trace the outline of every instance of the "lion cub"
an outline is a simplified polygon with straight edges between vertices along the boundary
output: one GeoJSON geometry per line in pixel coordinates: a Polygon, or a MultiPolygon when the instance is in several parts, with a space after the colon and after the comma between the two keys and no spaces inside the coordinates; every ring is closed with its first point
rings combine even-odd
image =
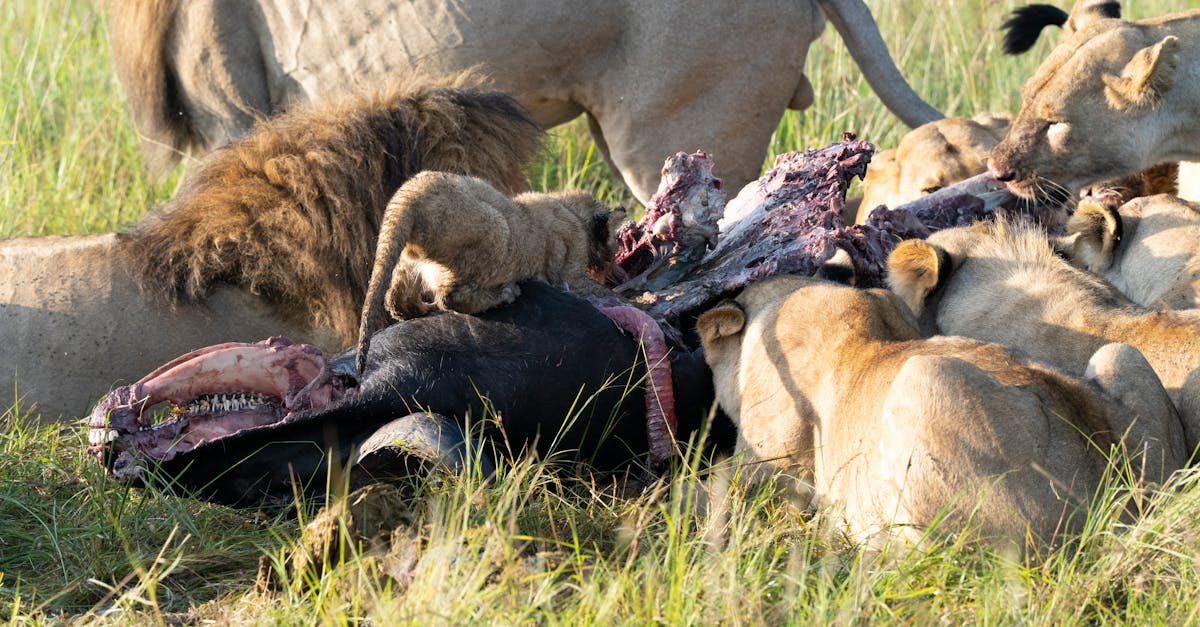
{"type": "Polygon", "coordinates": [[[1055,240],[1055,248],[1074,265],[1100,275],[1137,304],[1150,308],[1184,309],[1200,308],[1200,206],[1166,194],[1135,199],[1120,206],[1112,196],[1090,197],[1081,200],[1066,228],[1066,236],[1055,240]]]}
{"type": "Polygon", "coordinates": [[[451,173],[427,171],[415,175],[397,191],[384,211],[374,264],[360,320],[358,363],[360,372],[365,362],[373,326],[385,301],[388,312],[398,320],[422,315],[434,308],[472,314],[511,302],[519,295],[518,281],[535,279],[570,287],[579,292],[597,294],[609,291],[588,277],[589,271],[604,273],[613,259],[616,232],[626,213],[623,208],[611,210],[585,192],[527,193],[510,198],[482,179],[451,173]]]}
{"type": "Polygon", "coordinates": [[[944,118],[916,127],[905,135],[894,149],[879,151],[871,161],[862,184],[863,194],[855,223],[865,223],[871,211],[881,205],[893,208],[985,171],[991,149],[1000,142],[1011,121],[1011,116],[1001,113],[982,113],[971,118],[961,117],[944,118]]]}
{"type": "Polygon", "coordinates": [[[975,529],[983,540],[1024,544],[1028,537],[1047,543],[1082,525],[1086,506],[1095,494],[1109,463],[1105,455],[1114,444],[1126,452],[1132,468],[1144,469],[1146,480],[1161,481],[1181,465],[1177,417],[1162,387],[1154,383],[1125,395],[1109,395],[1110,382],[1127,377],[1156,380],[1145,360],[1127,345],[1109,344],[1092,357],[1095,373],[1088,382],[1016,356],[998,345],[954,337],[922,339],[907,307],[885,289],[861,290],[814,279],[789,276],[766,279],[703,314],[696,323],[708,364],[712,367],[717,400],[737,426],[740,461],[760,473],[790,475],[797,492],[815,497],[818,506],[838,508],[855,540],[876,542],[894,535],[918,541],[935,521],[937,534],[975,529]]]}

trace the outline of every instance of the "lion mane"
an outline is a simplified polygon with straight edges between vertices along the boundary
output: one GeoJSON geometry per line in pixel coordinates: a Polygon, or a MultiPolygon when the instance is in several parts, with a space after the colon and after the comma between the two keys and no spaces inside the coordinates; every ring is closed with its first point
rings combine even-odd
{"type": "Polygon", "coordinates": [[[172,302],[198,301],[217,283],[237,284],[267,299],[283,313],[332,330],[346,344],[355,338],[359,310],[369,280],[382,214],[391,196],[405,181],[422,170],[443,170],[479,177],[512,194],[529,189],[525,170],[543,145],[544,132],[510,96],[481,87],[475,77],[464,75],[441,81],[422,81],[293,111],[259,123],[248,136],[208,155],[185,181],[175,198],[120,237],[120,250],[141,288],[172,302]]]}

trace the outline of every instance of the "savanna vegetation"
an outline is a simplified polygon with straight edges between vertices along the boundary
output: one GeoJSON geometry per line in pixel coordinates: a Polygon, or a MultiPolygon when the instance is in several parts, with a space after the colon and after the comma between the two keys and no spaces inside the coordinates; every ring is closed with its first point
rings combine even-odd
{"type": "MultiPolygon", "coordinates": [[[[841,538],[836,529],[762,487],[747,491],[720,468],[706,479],[714,495],[703,508],[697,502],[698,463],[693,458],[656,487],[631,496],[603,479],[564,471],[537,460],[521,460],[490,483],[471,476],[429,477],[397,503],[399,526],[384,549],[347,546],[340,567],[295,570],[287,563],[312,509],[279,513],[225,508],[181,497],[163,482],[139,491],[109,481],[83,451],[87,436],[78,422],[41,422],[35,408],[15,398],[0,400],[0,617],[11,622],[266,623],[507,623],[902,623],[1193,624],[1200,622],[1200,477],[1193,469],[1153,492],[1130,491],[1116,472],[1110,489],[1096,496],[1084,534],[1069,545],[1022,559],[986,551],[944,529],[939,541],[904,555],[875,560],[841,538]],[[1120,512],[1131,507],[1145,513],[1137,522],[1122,522],[1120,512]]],[[[0,4],[0,237],[101,232],[125,226],[169,196],[186,167],[162,182],[147,178],[109,60],[103,17],[90,3],[65,0],[14,0],[0,4]]],[[[948,115],[1017,108],[1019,86],[1059,35],[1052,31],[1027,57],[1002,57],[996,28],[1016,1],[868,0],[893,52],[916,91],[948,115]]],[[[770,154],[831,143],[845,130],[887,147],[906,130],[875,99],[831,27],[809,53],[808,72],[818,94],[813,109],[786,114],[773,140],[770,154]]],[[[588,138],[583,123],[555,129],[551,148],[531,173],[536,189],[585,188],[614,203],[631,200],[612,178],[588,138]]],[[[1183,0],[1150,0],[1126,8],[1134,19],[1189,7],[1183,0]]]]}

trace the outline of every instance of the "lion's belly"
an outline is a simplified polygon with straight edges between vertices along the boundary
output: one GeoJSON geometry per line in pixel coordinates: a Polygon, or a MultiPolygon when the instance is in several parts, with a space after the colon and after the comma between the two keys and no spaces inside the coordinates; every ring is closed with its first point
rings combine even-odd
{"type": "MultiPolygon", "coordinates": [[[[263,3],[262,8],[267,25],[278,82],[277,103],[299,102],[339,93],[342,87],[374,87],[387,75],[402,76],[413,70],[438,77],[476,68],[493,80],[496,87],[518,96],[526,107],[564,99],[568,95],[561,77],[573,71],[579,60],[602,55],[620,36],[613,3],[598,4],[586,12],[574,11],[562,3],[478,3],[472,7],[463,2],[367,0],[354,3],[263,3]]],[[[560,106],[544,107],[547,113],[560,106]]]]}
{"type": "Polygon", "coordinates": [[[808,45],[824,29],[824,14],[811,2],[763,0],[732,4],[709,2],[671,7],[639,2],[541,2],[530,0],[502,3],[429,0],[367,0],[351,3],[264,2],[260,6],[267,31],[262,37],[274,103],[284,106],[339,92],[348,87],[376,87],[383,76],[415,71],[440,76],[475,68],[489,77],[497,88],[513,94],[545,126],[563,122],[582,112],[568,103],[597,98],[596,87],[609,99],[662,88],[686,92],[689,86],[723,80],[732,73],[760,76],[763,81],[779,83],[790,94],[795,85],[779,78],[800,75],[808,45]],[[670,32],[687,32],[689,37],[670,37],[670,32]]]}
{"type": "Polygon", "coordinates": [[[225,341],[256,341],[272,335],[291,334],[294,340],[315,340],[325,348],[341,348],[308,336],[298,325],[275,316],[261,300],[247,293],[227,288],[216,289],[203,306],[181,305],[173,309],[158,302],[153,296],[142,293],[118,262],[116,235],[20,238],[0,243],[0,357],[0,399],[19,397],[21,410],[33,408],[45,419],[79,415],[114,385],[132,382],[170,358],[195,348],[225,341]]]}

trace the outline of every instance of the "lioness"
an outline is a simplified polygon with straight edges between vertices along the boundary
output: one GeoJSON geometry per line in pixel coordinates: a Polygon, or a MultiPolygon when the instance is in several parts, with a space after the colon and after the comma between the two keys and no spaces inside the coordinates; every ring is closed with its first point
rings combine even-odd
{"type": "Polygon", "coordinates": [[[1137,199],[1119,206],[1112,197],[1090,197],[1082,200],[1067,225],[1067,235],[1056,246],[1077,266],[1102,275],[1120,291],[1136,303],[1152,308],[1185,309],[1200,308],[1200,208],[1173,195],[1159,195],[1137,199]]]}
{"type": "Polygon", "coordinates": [[[1014,193],[1024,197],[1066,196],[1093,182],[1127,174],[1165,162],[1200,159],[1200,127],[1195,122],[1200,102],[1200,85],[1195,78],[1200,71],[1200,9],[1136,22],[1113,19],[1092,19],[1057,46],[1022,88],[1022,106],[1007,135],[992,153],[988,170],[1014,193]]]}
{"type": "MultiPolygon", "coordinates": [[[[919,126],[905,135],[895,149],[881,151],[872,159],[863,183],[863,198],[857,208],[856,223],[865,223],[872,210],[881,204],[893,208],[986,171],[990,154],[1008,131],[1012,118],[1006,113],[983,113],[970,118],[960,117],[946,118],[919,126]]],[[[1165,163],[1120,178],[1101,181],[1093,185],[1085,193],[1095,191],[1112,192],[1127,200],[1146,195],[1177,192],[1177,177],[1182,178],[1182,164],[1165,163]]]]}
{"type": "Polygon", "coordinates": [[[1009,115],[1001,113],[982,113],[971,118],[960,117],[945,118],[922,125],[905,134],[895,149],[880,151],[872,159],[862,185],[863,195],[855,222],[864,224],[870,212],[881,204],[893,208],[927,194],[985,171],[989,152],[999,143],[1011,120],[1009,115]]]}
{"type": "Polygon", "coordinates": [[[1056,541],[1061,533],[1079,528],[1083,516],[1074,515],[1094,494],[1108,463],[1104,454],[1116,442],[1150,481],[1160,481],[1181,464],[1177,416],[1146,362],[1129,346],[1109,345],[1095,354],[1088,382],[1014,356],[999,346],[961,338],[922,339],[911,314],[894,295],[883,289],[861,290],[815,279],[783,275],[759,282],[699,317],[698,330],[713,375],[718,402],[738,427],[737,447],[743,464],[755,464],[759,474],[782,472],[790,475],[797,490],[841,511],[854,539],[880,541],[894,534],[908,540],[921,539],[924,529],[938,522],[935,532],[956,533],[972,527],[985,540],[1016,543],[1056,541]]]}
{"type": "Polygon", "coordinates": [[[518,281],[536,279],[593,293],[605,290],[589,278],[589,271],[603,273],[613,260],[616,232],[625,216],[625,209],[611,210],[586,192],[526,193],[510,198],[482,179],[446,172],[422,171],[398,189],[384,211],[377,248],[360,321],[358,360],[360,373],[365,362],[375,324],[385,300],[390,314],[397,319],[412,318],[435,308],[473,314],[513,301],[519,294],[518,281]]]}
{"type": "Polygon", "coordinates": [[[923,329],[994,342],[1026,352],[1034,358],[1078,374],[1087,371],[1092,354],[1110,341],[1128,344],[1143,352],[1180,412],[1187,455],[1191,456],[1200,441],[1200,330],[1200,311],[1153,311],[1135,305],[1100,277],[1074,267],[1055,253],[1045,233],[1038,228],[998,221],[938,231],[924,241],[902,241],[888,257],[889,285],[919,317],[923,329]]]}

